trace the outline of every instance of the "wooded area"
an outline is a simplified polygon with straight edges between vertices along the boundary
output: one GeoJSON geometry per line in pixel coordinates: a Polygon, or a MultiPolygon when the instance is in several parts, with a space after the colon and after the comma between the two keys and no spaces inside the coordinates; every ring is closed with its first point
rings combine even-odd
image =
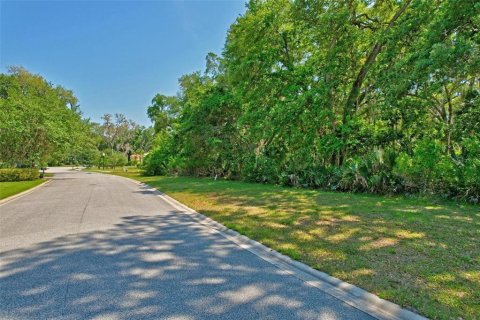
{"type": "Polygon", "coordinates": [[[20,67],[12,67],[9,73],[0,75],[0,165],[4,167],[75,163],[114,166],[127,164],[130,155],[136,153],[141,157],[153,148],[146,159],[145,168],[147,174],[172,174],[204,176],[344,191],[383,193],[423,193],[475,202],[480,201],[480,2],[472,0],[301,1],[269,0],[249,2],[245,13],[230,27],[222,55],[207,54],[205,71],[184,75],[179,80],[180,90],[176,96],[156,95],[147,110],[154,128],[141,127],[121,114],[103,116],[101,124],[83,118],[77,100],[72,91],[56,86],[20,67]]]}
{"type": "Polygon", "coordinates": [[[102,117],[103,123],[96,123],[87,118],[83,118],[77,99],[72,91],[52,84],[39,75],[35,75],[20,67],[11,67],[8,74],[0,74],[0,167],[27,167],[68,164],[77,165],[101,165],[113,167],[127,164],[128,155],[138,153],[142,155],[150,149],[154,133],[152,128],[145,128],[128,119],[122,114],[106,114],[102,117]]]}
{"type": "Polygon", "coordinates": [[[206,70],[185,75],[179,79],[180,90],[177,96],[156,95],[147,111],[157,134],[156,143],[146,162],[146,171],[150,174],[175,174],[222,177],[252,181],[338,190],[383,193],[429,193],[475,202],[480,199],[480,34],[480,2],[473,0],[403,0],[369,1],[359,0],[341,1],[325,0],[307,1],[269,0],[248,2],[247,12],[230,27],[222,56],[209,54],[206,59],[206,70]]]}

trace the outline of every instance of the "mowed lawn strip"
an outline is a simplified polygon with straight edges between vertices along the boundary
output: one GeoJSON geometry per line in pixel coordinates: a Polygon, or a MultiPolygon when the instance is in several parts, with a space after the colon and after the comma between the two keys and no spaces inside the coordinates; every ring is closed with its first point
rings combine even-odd
{"type": "Polygon", "coordinates": [[[136,171],[125,172],[111,172],[145,182],[222,224],[308,265],[363,288],[382,297],[433,319],[480,319],[480,208],[476,206],[431,200],[426,199],[328,192],[231,181],[181,177],[143,177],[136,171]]]}
{"type": "Polygon", "coordinates": [[[38,180],[26,181],[4,182],[0,182],[0,200],[9,197],[27,190],[39,185],[46,181],[43,179],[36,179],[38,180]]]}

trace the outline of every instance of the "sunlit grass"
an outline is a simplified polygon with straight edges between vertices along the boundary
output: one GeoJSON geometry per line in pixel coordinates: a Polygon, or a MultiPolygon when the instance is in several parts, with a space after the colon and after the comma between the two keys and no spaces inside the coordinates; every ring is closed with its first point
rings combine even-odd
{"type": "Polygon", "coordinates": [[[36,186],[40,184],[46,180],[41,179],[37,179],[37,180],[28,181],[8,182],[0,182],[0,200],[9,197],[27,190],[36,186]]]}
{"type": "Polygon", "coordinates": [[[113,173],[137,179],[157,188],[187,205],[227,226],[313,267],[361,287],[380,296],[431,318],[446,319],[478,319],[480,311],[480,209],[476,206],[418,198],[386,197],[371,195],[328,192],[231,181],[178,177],[142,177],[137,169],[129,172],[117,171],[113,173]]]}

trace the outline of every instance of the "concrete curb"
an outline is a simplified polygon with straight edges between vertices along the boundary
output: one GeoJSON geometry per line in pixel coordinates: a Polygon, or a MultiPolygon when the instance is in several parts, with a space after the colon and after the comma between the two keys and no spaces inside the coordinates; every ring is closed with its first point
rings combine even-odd
{"type": "Polygon", "coordinates": [[[8,202],[12,201],[16,199],[24,196],[47,184],[52,180],[50,179],[49,179],[34,187],[17,194],[11,196],[7,198],[0,200],[0,206],[8,202]]]}
{"type": "Polygon", "coordinates": [[[425,320],[426,318],[411,311],[407,310],[392,302],[382,299],[375,295],[365,290],[322,272],[312,268],[307,265],[282,254],[229,228],[194,210],[152,187],[147,184],[134,180],[130,178],[122,177],[146,188],[164,200],[178,210],[190,215],[194,220],[220,234],[226,238],[270,263],[311,285],[378,319],[411,320],[425,320]]]}

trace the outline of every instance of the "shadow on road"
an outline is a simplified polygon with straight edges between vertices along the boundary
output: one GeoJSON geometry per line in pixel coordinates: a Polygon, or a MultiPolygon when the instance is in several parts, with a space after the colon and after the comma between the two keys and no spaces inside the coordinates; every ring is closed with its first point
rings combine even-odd
{"type": "Polygon", "coordinates": [[[188,216],[173,211],[157,216],[128,216],[109,230],[64,236],[25,248],[0,253],[0,318],[7,317],[26,319],[60,318],[69,319],[101,318],[122,319],[142,318],[185,319],[246,318],[255,319],[308,319],[367,318],[366,315],[315,289],[310,287],[235,245],[218,234],[195,224],[188,216]]]}

